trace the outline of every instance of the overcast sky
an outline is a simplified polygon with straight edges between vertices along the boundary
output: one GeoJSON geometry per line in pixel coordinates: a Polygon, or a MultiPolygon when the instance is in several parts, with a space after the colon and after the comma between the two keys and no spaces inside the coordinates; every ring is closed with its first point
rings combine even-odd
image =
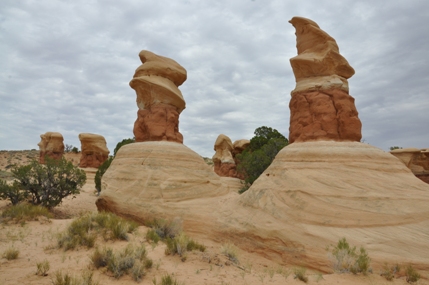
{"type": "Polygon", "coordinates": [[[310,18],[337,41],[341,53],[357,72],[349,81],[350,93],[354,98],[363,125],[362,134],[365,142],[385,150],[392,146],[429,148],[429,0],[391,0],[387,1],[325,0],[228,0],[210,1],[188,0],[108,0],[104,1],[84,0],[63,1],[59,0],[1,0],[0,5],[0,150],[38,149],[40,134],[50,131],[60,132],[64,137],[64,143],[80,147],[79,133],[96,133],[104,136],[112,153],[117,141],[134,136],[132,131],[137,111],[135,91],[128,86],[135,70],[141,63],[137,54],[144,49],[174,59],[187,70],[188,79],[180,88],[186,101],[186,109],[181,113],[179,128],[184,137],[184,144],[203,156],[213,157],[213,145],[218,135],[222,133],[234,140],[252,137],[255,129],[261,126],[270,126],[288,137],[290,92],[295,88],[295,82],[289,59],[296,55],[295,29],[288,22],[294,15],[310,18]]]}

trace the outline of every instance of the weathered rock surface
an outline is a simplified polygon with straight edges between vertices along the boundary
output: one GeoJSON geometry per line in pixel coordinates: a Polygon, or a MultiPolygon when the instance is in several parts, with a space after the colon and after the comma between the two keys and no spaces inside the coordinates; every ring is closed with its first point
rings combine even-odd
{"type": "Polygon", "coordinates": [[[429,183],[429,153],[428,149],[406,148],[402,149],[396,149],[389,152],[396,157],[410,169],[413,173],[415,175],[422,180],[427,183],[429,183]]]}
{"type": "Polygon", "coordinates": [[[45,163],[45,156],[47,156],[53,159],[61,159],[64,153],[64,145],[63,141],[64,141],[62,134],[61,134],[57,132],[47,132],[44,134],[40,135],[41,139],[41,140],[38,144],[40,152],[39,162],[41,163],[45,163]]]}
{"type": "Polygon", "coordinates": [[[188,202],[193,201],[198,204],[197,200],[201,198],[211,198],[224,195],[229,191],[219,178],[199,155],[182,144],[171,142],[143,142],[130,144],[121,147],[111,165],[102,178],[102,189],[97,204],[98,209],[111,211],[121,215],[131,217],[136,220],[143,221],[148,218],[148,213],[168,213],[168,208],[182,207],[179,201],[188,202]]]}
{"type": "Polygon", "coordinates": [[[250,144],[250,140],[244,139],[240,139],[242,140],[236,140],[233,144],[233,155],[234,159],[237,154],[241,154],[250,144]]]}
{"type": "Polygon", "coordinates": [[[233,144],[230,138],[224,134],[220,134],[216,140],[214,147],[215,153],[212,158],[214,165],[214,170],[219,176],[226,177],[230,177],[242,179],[245,178],[241,174],[237,172],[237,162],[236,155],[241,153],[250,143],[250,141],[244,139],[235,141],[233,144]]]}
{"type": "Polygon", "coordinates": [[[233,145],[231,139],[227,136],[221,133],[217,138],[214,147],[215,153],[212,158],[214,165],[214,172],[220,176],[229,177],[235,177],[237,173],[236,169],[236,165],[233,156],[232,157],[233,145]]]}
{"type": "Polygon", "coordinates": [[[314,22],[308,19],[300,17],[294,17],[290,22],[296,29],[298,55],[290,60],[296,80],[296,88],[291,92],[292,98],[289,105],[291,114],[289,133],[289,143],[322,140],[349,141],[361,141],[361,123],[354,102],[354,98],[348,94],[349,89],[347,79],[354,75],[354,69],[350,66],[345,58],[341,56],[335,40],[325,32],[314,22]]]}
{"type": "Polygon", "coordinates": [[[271,249],[290,262],[301,260],[328,269],[329,261],[326,256],[325,246],[335,243],[344,236],[351,244],[362,245],[369,251],[374,263],[380,265],[385,261],[397,259],[404,263],[411,262],[422,268],[429,268],[429,248],[425,245],[429,237],[429,186],[416,178],[406,166],[390,154],[369,145],[356,142],[317,141],[317,142],[293,143],[281,150],[273,162],[245,193],[240,196],[239,203],[246,208],[252,209],[254,213],[249,219],[257,226],[253,232],[257,236],[266,235],[267,240],[271,236],[278,240],[277,246],[271,246],[277,242],[268,242],[271,249]]]}
{"type": "Polygon", "coordinates": [[[79,166],[83,168],[91,167],[94,168],[98,168],[102,163],[108,159],[109,151],[107,147],[105,138],[101,135],[88,133],[82,133],[78,135],[81,142],[81,155],[80,162],[79,166]]]}
{"type": "Polygon", "coordinates": [[[137,142],[150,141],[170,141],[183,143],[183,137],[179,130],[179,116],[185,107],[185,102],[180,90],[177,88],[187,79],[186,70],[176,62],[171,59],[157,55],[151,52],[143,50],[139,54],[142,64],[136,71],[133,78],[130,82],[130,86],[135,90],[137,95],[138,117],[134,125],[134,134],[137,142]]]}

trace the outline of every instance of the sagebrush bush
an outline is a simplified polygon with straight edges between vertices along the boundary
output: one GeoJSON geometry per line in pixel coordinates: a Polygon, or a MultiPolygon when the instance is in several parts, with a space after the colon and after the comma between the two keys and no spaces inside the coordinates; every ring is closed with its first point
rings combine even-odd
{"type": "Polygon", "coordinates": [[[8,260],[13,260],[18,258],[19,254],[19,250],[15,248],[11,247],[12,248],[9,248],[3,253],[3,257],[7,259],[8,260]]]}
{"type": "Polygon", "coordinates": [[[204,245],[198,243],[191,239],[182,232],[178,235],[173,238],[166,238],[166,243],[167,247],[165,251],[166,256],[167,255],[172,255],[177,254],[182,258],[182,262],[186,260],[186,252],[194,250],[198,250],[204,252],[205,250],[206,249],[204,245]]]}
{"type": "Polygon", "coordinates": [[[105,248],[101,251],[98,247],[91,256],[91,261],[95,268],[106,267],[113,275],[117,279],[126,274],[131,274],[132,278],[136,281],[140,281],[143,276],[144,276],[147,269],[151,268],[153,264],[152,260],[147,257],[147,253],[144,245],[136,246],[130,244],[121,251],[115,253],[111,248],[105,248]]]}
{"type": "Polygon", "coordinates": [[[237,247],[234,245],[230,243],[226,243],[221,246],[221,253],[222,253],[231,261],[235,263],[239,263],[237,251],[237,247]]]}
{"type": "MultiPolygon", "coordinates": [[[[168,274],[161,277],[161,281],[160,285],[182,285],[182,283],[180,283],[173,277],[169,274],[168,274]]],[[[156,278],[155,277],[152,281],[153,285],[158,285],[156,278]]]]}
{"type": "Polygon", "coordinates": [[[370,259],[365,249],[361,247],[358,255],[356,252],[356,247],[351,247],[344,237],[338,241],[336,246],[332,248],[331,255],[333,260],[334,266],[334,270],[341,272],[351,272],[354,274],[360,273],[367,274],[370,269],[370,259]]]}
{"type": "Polygon", "coordinates": [[[48,218],[52,218],[52,215],[47,208],[26,203],[19,203],[21,204],[14,205],[5,209],[2,213],[2,217],[13,221],[17,223],[25,221],[37,220],[41,216],[48,218]]]}
{"type": "Polygon", "coordinates": [[[102,212],[90,213],[82,216],[74,220],[65,231],[58,235],[58,246],[65,249],[65,250],[72,249],[80,245],[90,248],[94,246],[96,239],[99,234],[106,240],[128,240],[128,234],[134,231],[139,226],[135,222],[126,220],[112,213],[102,212]]]}
{"type": "Polygon", "coordinates": [[[48,271],[49,271],[50,267],[50,263],[46,260],[42,261],[44,262],[40,262],[36,264],[37,268],[36,275],[42,276],[46,276],[48,271]]]}
{"type": "Polygon", "coordinates": [[[179,218],[175,218],[174,220],[168,221],[164,219],[156,219],[148,223],[147,226],[151,227],[155,232],[161,239],[172,238],[173,238],[177,235],[179,235],[182,231],[182,220],[179,218]]]}
{"type": "Polygon", "coordinates": [[[52,284],[55,285],[98,285],[99,283],[93,280],[93,273],[90,271],[84,271],[82,274],[81,278],[73,276],[68,273],[62,273],[61,271],[57,271],[54,276],[52,280],[52,284]]]}
{"type": "Polygon", "coordinates": [[[409,283],[413,283],[418,281],[421,277],[421,275],[416,271],[412,265],[408,265],[406,268],[405,272],[406,276],[406,281],[409,283]]]}
{"type": "Polygon", "coordinates": [[[306,275],[306,268],[301,268],[301,267],[299,268],[295,268],[294,271],[294,279],[297,279],[303,281],[305,283],[309,282],[308,281],[308,277],[306,275]]]}

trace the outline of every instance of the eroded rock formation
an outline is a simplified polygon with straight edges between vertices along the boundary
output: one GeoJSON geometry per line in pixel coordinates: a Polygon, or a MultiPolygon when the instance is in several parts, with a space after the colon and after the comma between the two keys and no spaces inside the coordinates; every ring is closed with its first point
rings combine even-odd
{"type": "Polygon", "coordinates": [[[296,88],[291,92],[292,98],[289,105],[291,111],[289,134],[289,143],[320,140],[349,141],[361,141],[361,123],[354,102],[354,98],[348,94],[348,80],[354,73],[354,69],[350,66],[345,58],[341,56],[335,40],[325,32],[313,21],[302,17],[294,17],[290,22],[296,29],[298,55],[290,60],[296,81],[296,88]]]}
{"type": "Polygon", "coordinates": [[[90,167],[94,168],[98,168],[102,163],[108,159],[109,151],[107,147],[105,138],[101,135],[88,133],[82,133],[78,135],[81,142],[81,150],[80,167],[85,168],[90,167]]]}
{"type": "Polygon", "coordinates": [[[429,149],[405,148],[403,149],[396,149],[389,152],[396,157],[408,167],[413,173],[417,177],[423,181],[429,183],[429,149]]]}
{"type": "Polygon", "coordinates": [[[136,142],[153,141],[170,141],[183,143],[183,137],[179,130],[179,116],[185,107],[185,102],[180,90],[178,88],[187,78],[186,70],[176,62],[171,59],[157,55],[151,52],[143,50],[139,54],[142,64],[135,72],[133,78],[130,82],[130,86],[136,91],[137,97],[136,103],[139,108],[133,130],[136,142]]]}
{"type": "Polygon", "coordinates": [[[224,134],[220,134],[216,140],[214,147],[215,153],[212,158],[214,165],[214,170],[219,176],[226,177],[231,177],[235,178],[244,179],[243,175],[237,172],[237,160],[236,155],[241,153],[250,143],[250,141],[244,139],[235,141],[233,144],[230,138],[224,134]]]}
{"type": "Polygon", "coordinates": [[[61,134],[57,132],[47,132],[44,134],[40,135],[41,139],[41,140],[38,144],[40,152],[39,162],[41,163],[45,163],[45,156],[47,156],[53,159],[61,159],[64,153],[64,145],[63,141],[64,141],[62,134],[61,134]]]}

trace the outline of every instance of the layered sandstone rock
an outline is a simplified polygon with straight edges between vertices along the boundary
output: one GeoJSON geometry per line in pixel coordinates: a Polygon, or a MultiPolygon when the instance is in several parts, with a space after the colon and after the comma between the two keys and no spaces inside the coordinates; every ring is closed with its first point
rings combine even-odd
{"type": "Polygon", "coordinates": [[[201,198],[211,198],[221,196],[229,192],[228,188],[221,181],[219,176],[215,174],[199,155],[182,144],[173,142],[160,141],[156,142],[144,142],[129,144],[121,147],[112,163],[102,178],[102,188],[100,196],[96,203],[99,210],[106,210],[144,222],[154,213],[167,215],[170,208],[182,207],[189,208],[189,206],[183,206],[179,202],[189,203],[201,198]]]}
{"type": "Polygon", "coordinates": [[[159,56],[151,52],[144,50],[140,52],[139,56],[143,64],[136,70],[133,78],[130,82],[130,86],[136,91],[137,97],[137,105],[139,109],[137,113],[138,117],[134,125],[134,134],[136,142],[151,141],[170,141],[183,143],[183,137],[179,130],[179,116],[185,107],[185,102],[180,90],[177,88],[187,79],[186,70],[173,60],[165,57],[159,56]]]}
{"type": "Polygon", "coordinates": [[[41,139],[41,140],[38,144],[40,152],[39,162],[41,163],[45,163],[45,156],[47,156],[53,159],[61,159],[64,153],[64,145],[63,141],[64,141],[62,134],[61,134],[57,132],[47,132],[44,134],[40,135],[41,139]]]}
{"type": "Polygon", "coordinates": [[[102,163],[108,159],[109,151],[107,147],[105,138],[101,135],[88,133],[82,133],[78,135],[81,142],[81,150],[80,167],[85,168],[90,167],[94,168],[98,168],[102,163]]]}
{"type": "Polygon", "coordinates": [[[328,271],[331,265],[324,248],[330,244],[334,244],[344,236],[350,243],[358,246],[363,245],[371,255],[373,268],[397,259],[404,263],[411,262],[421,268],[429,268],[429,248],[425,245],[429,237],[429,186],[415,177],[407,167],[392,155],[370,145],[357,142],[318,141],[314,142],[293,143],[282,149],[268,168],[239,199],[239,204],[249,209],[240,213],[240,208],[236,206],[237,215],[247,215],[246,211],[253,212],[252,223],[258,227],[248,230],[260,239],[264,239],[274,253],[291,263],[302,262],[328,271]],[[271,240],[275,236],[278,242],[271,240]]]}
{"type": "Polygon", "coordinates": [[[349,89],[347,79],[354,75],[354,69],[350,66],[345,58],[341,56],[335,40],[325,32],[314,22],[308,19],[300,17],[294,17],[290,22],[296,29],[298,55],[290,60],[296,81],[296,88],[291,92],[292,98],[289,105],[291,111],[289,134],[289,143],[320,140],[351,141],[361,141],[361,123],[354,102],[354,98],[348,94],[349,89]]]}

